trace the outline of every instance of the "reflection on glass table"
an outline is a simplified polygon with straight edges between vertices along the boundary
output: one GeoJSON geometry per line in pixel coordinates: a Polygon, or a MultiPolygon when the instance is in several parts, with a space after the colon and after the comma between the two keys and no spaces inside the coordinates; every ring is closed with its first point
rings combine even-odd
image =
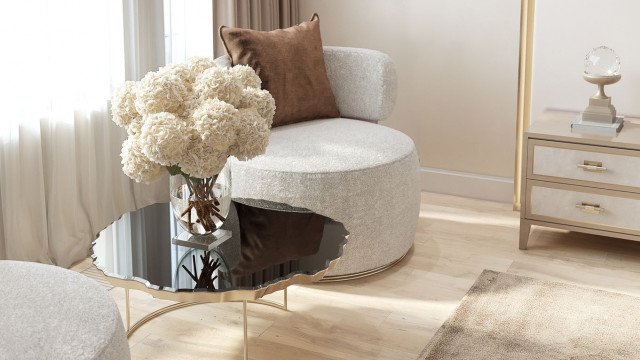
{"type": "MultiPolygon", "coordinates": [[[[174,292],[248,290],[259,289],[297,274],[313,275],[328,268],[330,261],[339,258],[346,233],[341,224],[306,210],[281,204],[255,200],[237,199],[223,228],[231,232],[231,237],[216,244],[210,253],[210,262],[215,262],[218,266],[213,272],[211,278],[217,276],[209,288],[200,286],[193,279],[193,275],[200,277],[205,266],[203,260],[207,251],[172,244],[172,239],[185,234],[172,215],[169,204],[156,204],[125,214],[100,233],[93,247],[94,263],[109,276],[125,280],[137,280],[152,289],[174,292]],[[241,212],[245,213],[244,222],[253,221],[259,223],[270,219],[262,213],[255,215],[249,210],[268,211],[275,213],[273,217],[279,224],[251,226],[243,224],[244,230],[265,233],[267,238],[257,244],[250,234],[243,238],[236,210],[240,207],[241,212]],[[304,233],[311,228],[310,222],[322,220],[319,244],[308,244],[317,241],[304,233]],[[307,217],[296,219],[282,225],[283,217],[307,217]],[[294,226],[303,227],[295,234],[294,226]],[[259,266],[252,266],[251,262],[260,262],[259,266]],[[280,237],[285,237],[284,242],[290,243],[283,245],[280,237]],[[256,216],[264,217],[255,221],[256,216]],[[300,245],[295,248],[291,243],[300,245]],[[309,215],[317,218],[308,219],[309,215]]],[[[317,233],[318,229],[310,229],[317,233]]]]}

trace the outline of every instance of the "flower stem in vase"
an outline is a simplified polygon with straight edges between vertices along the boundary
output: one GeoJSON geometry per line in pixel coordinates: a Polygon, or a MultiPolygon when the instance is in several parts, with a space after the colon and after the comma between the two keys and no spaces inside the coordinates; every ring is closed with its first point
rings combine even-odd
{"type": "Polygon", "coordinates": [[[219,202],[215,195],[213,190],[217,175],[216,176],[203,179],[192,178],[188,176],[184,176],[185,180],[190,192],[188,206],[181,215],[181,217],[187,215],[187,223],[190,230],[193,230],[193,227],[196,223],[201,225],[206,232],[211,232],[215,231],[217,227],[214,220],[214,216],[221,221],[227,220],[224,216],[220,214],[219,202]],[[192,213],[192,209],[195,209],[196,218],[193,222],[192,213]]]}

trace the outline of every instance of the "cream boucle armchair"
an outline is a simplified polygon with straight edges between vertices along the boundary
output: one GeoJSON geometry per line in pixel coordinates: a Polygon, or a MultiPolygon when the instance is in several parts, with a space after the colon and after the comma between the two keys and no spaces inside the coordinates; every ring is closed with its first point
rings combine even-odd
{"type": "MultiPolygon", "coordinates": [[[[232,194],[234,198],[260,198],[309,209],[343,223],[350,235],[342,257],[330,274],[334,280],[362,276],[382,270],[403,257],[413,245],[420,201],[418,170],[418,158],[413,141],[402,132],[374,123],[388,118],[394,106],[396,90],[396,74],[394,64],[388,55],[373,50],[337,47],[324,47],[324,57],[330,82],[342,117],[310,121],[278,127],[272,130],[270,143],[265,154],[246,162],[231,162],[232,194]]],[[[228,63],[228,59],[220,58],[216,61],[228,63]]]]}

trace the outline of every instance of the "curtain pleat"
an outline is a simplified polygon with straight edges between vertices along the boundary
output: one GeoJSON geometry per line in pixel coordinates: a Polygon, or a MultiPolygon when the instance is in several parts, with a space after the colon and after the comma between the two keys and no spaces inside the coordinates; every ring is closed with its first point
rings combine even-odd
{"type": "Polygon", "coordinates": [[[213,27],[215,32],[214,41],[214,56],[217,57],[225,54],[225,49],[218,35],[218,28],[223,25],[233,27],[248,28],[256,30],[266,31],[293,26],[299,23],[298,10],[298,0],[213,0],[213,27]]]}
{"type": "Polygon", "coordinates": [[[277,12],[278,14],[278,23],[280,28],[288,27],[299,22],[298,19],[297,1],[279,1],[277,12]]]}
{"type": "Polygon", "coordinates": [[[3,231],[0,235],[0,241],[4,246],[5,258],[11,259],[49,262],[46,214],[46,201],[44,191],[44,174],[42,164],[42,150],[39,124],[30,123],[22,126],[14,125],[4,130],[1,140],[0,153],[0,190],[2,201],[0,214],[3,224],[3,231]]]}

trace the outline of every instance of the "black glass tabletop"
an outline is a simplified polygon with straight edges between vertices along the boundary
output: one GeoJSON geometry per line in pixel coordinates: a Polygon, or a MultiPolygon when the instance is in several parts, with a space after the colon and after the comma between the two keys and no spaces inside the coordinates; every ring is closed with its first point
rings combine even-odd
{"type": "Polygon", "coordinates": [[[155,204],[123,215],[100,233],[92,247],[94,263],[108,276],[121,280],[138,281],[150,289],[174,292],[223,292],[233,290],[256,290],[293,277],[298,274],[315,275],[326,270],[330,263],[340,257],[347,233],[342,224],[308,210],[268,201],[251,199],[234,199],[228,216],[221,229],[211,235],[197,236],[189,234],[176,221],[169,203],[155,204]]]}

